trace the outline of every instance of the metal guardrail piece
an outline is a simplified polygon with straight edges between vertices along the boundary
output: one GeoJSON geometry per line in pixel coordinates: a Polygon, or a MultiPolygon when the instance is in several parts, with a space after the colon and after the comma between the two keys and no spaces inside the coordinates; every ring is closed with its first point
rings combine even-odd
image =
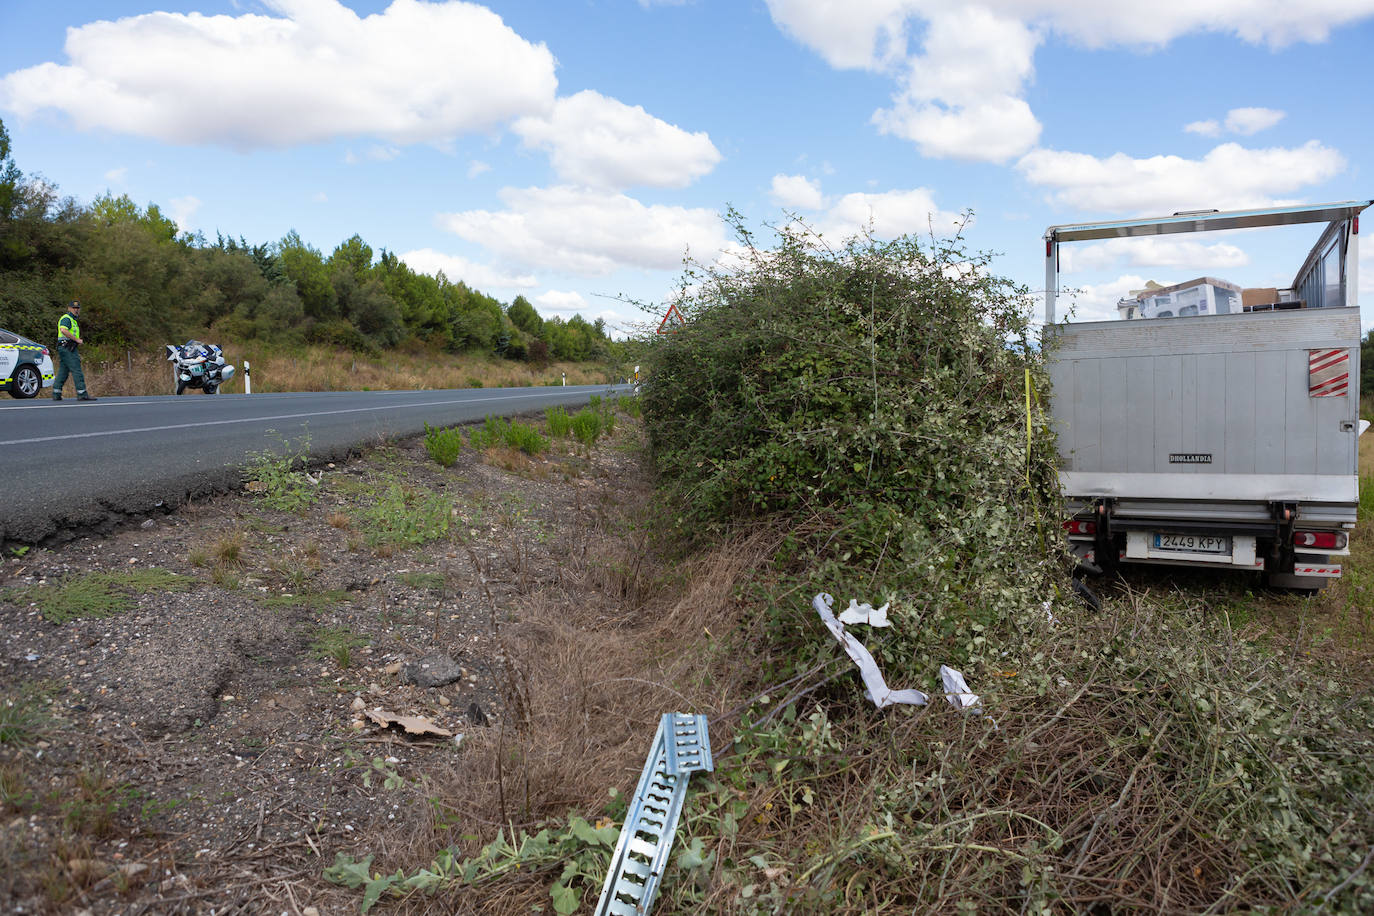
{"type": "Polygon", "coordinates": [[[655,898],[674,838],[689,778],[692,772],[713,770],[708,727],[706,716],[670,713],[662,716],[634,796],[630,802],[595,913],[599,916],[647,916],[655,898]]]}

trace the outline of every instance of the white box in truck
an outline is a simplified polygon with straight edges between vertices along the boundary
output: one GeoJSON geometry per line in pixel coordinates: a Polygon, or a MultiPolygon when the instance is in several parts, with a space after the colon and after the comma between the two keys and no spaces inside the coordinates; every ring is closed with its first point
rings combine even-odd
{"type": "Polygon", "coordinates": [[[1371,201],[1246,211],[1178,214],[1158,219],[1051,227],[1047,232],[1046,349],[1052,385],[1050,414],[1060,450],[1060,478],[1070,545],[1079,557],[1100,566],[1141,563],[1262,571],[1273,586],[1316,589],[1340,574],[1339,558],[1346,554],[1358,503],[1358,387],[1361,326],[1355,297],[1359,214],[1371,201]],[[1288,294],[1307,308],[1202,316],[1055,324],[1054,311],[1058,282],[1058,245],[1073,241],[1307,223],[1329,224],[1299,268],[1288,294]]]}

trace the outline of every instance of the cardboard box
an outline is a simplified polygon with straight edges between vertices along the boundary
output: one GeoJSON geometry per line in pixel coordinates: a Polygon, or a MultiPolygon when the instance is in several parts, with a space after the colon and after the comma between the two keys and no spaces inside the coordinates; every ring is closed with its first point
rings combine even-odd
{"type": "Polygon", "coordinates": [[[1242,306],[1247,308],[1259,305],[1271,305],[1280,302],[1278,290],[1274,288],[1244,288],[1242,292],[1242,306]]]}

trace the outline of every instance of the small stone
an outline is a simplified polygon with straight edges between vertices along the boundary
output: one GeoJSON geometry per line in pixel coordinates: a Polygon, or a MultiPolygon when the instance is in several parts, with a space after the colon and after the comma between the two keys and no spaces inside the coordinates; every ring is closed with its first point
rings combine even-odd
{"type": "Polygon", "coordinates": [[[443,653],[432,653],[405,664],[401,670],[401,680],[406,683],[411,683],[424,688],[444,686],[461,678],[461,669],[453,659],[443,653]]]}
{"type": "Polygon", "coordinates": [[[320,912],[315,906],[308,906],[302,909],[302,916],[321,916],[320,912]]]}
{"type": "Polygon", "coordinates": [[[366,708],[366,702],[360,697],[355,697],[351,705],[351,709],[360,711],[366,708]]]}
{"type": "Polygon", "coordinates": [[[361,730],[366,727],[366,722],[361,719],[355,719],[350,723],[350,727],[354,730],[361,730]]]}
{"type": "Polygon", "coordinates": [[[155,527],[156,523],[150,518],[146,519],[142,522],[140,527],[144,529],[151,529],[155,527]]]}
{"type": "Polygon", "coordinates": [[[448,697],[441,695],[438,700],[440,706],[445,707],[451,706],[451,702],[448,697]]]}
{"type": "Polygon", "coordinates": [[[80,659],[76,663],[78,667],[83,667],[87,665],[87,661],[85,659],[80,659]]]}
{"type": "Polygon", "coordinates": [[[387,665],[383,668],[383,672],[387,674],[399,674],[402,668],[402,663],[398,661],[387,665]]]}

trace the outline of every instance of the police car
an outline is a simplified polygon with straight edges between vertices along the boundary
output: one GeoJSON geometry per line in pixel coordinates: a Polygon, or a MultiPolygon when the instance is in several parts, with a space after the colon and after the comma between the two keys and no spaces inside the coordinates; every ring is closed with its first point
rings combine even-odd
{"type": "Polygon", "coordinates": [[[54,368],[49,348],[0,328],[0,390],[8,390],[12,397],[24,399],[35,397],[43,388],[53,386],[54,368]]]}

